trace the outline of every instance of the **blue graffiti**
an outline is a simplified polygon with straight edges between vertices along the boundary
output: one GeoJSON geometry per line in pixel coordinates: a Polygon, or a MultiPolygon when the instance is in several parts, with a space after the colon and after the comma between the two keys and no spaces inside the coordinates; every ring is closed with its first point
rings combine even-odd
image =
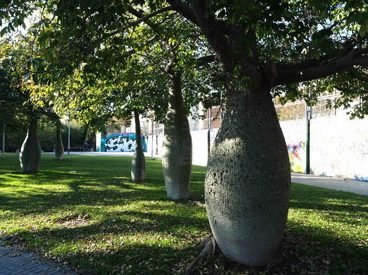
{"type": "MultiPolygon", "coordinates": [[[[101,139],[101,151],[110,152],[134,152],[136,148],[136,134],[134,133],[119,133],[117,134],[110,134],[106,136],[107,137],[101,139]]],[[[141,137],[142,143],[143,151],[147,153],[147,145],[144,136],[141,137]]]]}

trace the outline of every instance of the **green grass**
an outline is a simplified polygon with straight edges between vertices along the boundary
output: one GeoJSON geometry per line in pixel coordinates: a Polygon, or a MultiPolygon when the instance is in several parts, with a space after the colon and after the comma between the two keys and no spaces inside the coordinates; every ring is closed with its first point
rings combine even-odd
{"type": "MultiPolygon", "coordinates": [[[[167,200],[159,161],[147,159],[147,178],[143,185],[130,182],[130,157],[116,157],[68,156],[62,161],[56,161],[52,155],[43,155],[40,173],[33,175],[20,173],[16,156],[8,154],[5,160],[0,160],[0,235],[12,243],[21,243],[27,248],[49,258],[68,263],[73,268],[84,273],[107,274],[111,273],[138,274],[172,274],[181,273],[200,251],[200,241],[209,235],[210,231],[203,203],[177,203],[167,200]]],[[[231,263],[220,255],[203,262],[197,273],[238,274],[261,273],[320,273],[341,274],[347,271],[354,273],[368,273],[368,197],[302,185],[292,184],[289,217],[283,251],[284,261],[280,264],[260,269],[251,269],[231,263]]],[[[194,167],[192,175],[192,183],[193,199],[203,202],[203,182],[206,168],[194,167]]]]}

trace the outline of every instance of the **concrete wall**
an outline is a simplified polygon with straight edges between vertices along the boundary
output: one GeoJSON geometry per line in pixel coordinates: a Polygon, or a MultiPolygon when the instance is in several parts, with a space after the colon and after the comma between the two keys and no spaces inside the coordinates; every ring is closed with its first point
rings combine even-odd
{"type": "MultiPolygon", "coordinates": [[[[360,120],[358,119],[352,120],[342,111],[333,116],[317,117],[311,119],[311,136],[310,143],[311,153],[310,164],[312,173],[318,175],[335,176],[363,180],[368,180],[368,119],[360,120]]],[[[292,168],[298,172],[303,172],[305,168],[305,156],[306,124],[305,119],[298,120],[280,121],[288,147],[292,168]]]]}
{"type": "MultiPolygon", "coordinates": [[[[344,112],[337,112],[336,115],[324,117],[313,117],[310,123],[311,127],[311,137],[310,141],[311,151],[311,155],[310,164],[312,173],[318,175],[334,176],[368,181],[368,119],[360,120],[359,119],[351,120],[344,112]]],[[[288,148],[292,169],[296,172],[304,172],[306,159],[305,152],[306,130],[306,123],[305,119],[283,121],[280,122],[288,148]]],[[[206,166],[207,162],[207,140],[208,130],[198,130],[196,131],[191,131],[193,146],[193,164],[206,166]]],[[[158,135],[158,156],[161,156],[163,135],[158,135]]],[[[212,145],[218,129],[211,129],[211,143],[212,145]]],[[[148,152],[151,152],[151,136],[148,143],[148,152]]],[[[154,152],[156,152],[156,143],[154,145],[154,152]]]]}
{"type": "Polygon", "coordinates": [[[162,147],[163,141],[163,137],[164,139],[163,133],[159,133],[161,134],[154,134],[153,139],[153,144],[152,141],[152,135],[148,135],[148,141],[146,138],[147,146],[147,154],[150,156],[157,157],[161,157],[162,153],[162,151],[163,145],[162,147]],[[153,152],[152,150],[153,148],[153,152]]]}
{"type": "MultiPolygon", "coordinates": [[[[191,131],[192,140],[193,158],[192,164],[196,165],[207,166],[208,150],[208,130],[198,130],[196,131],[191,131]]],[[[153,157],[160,157],[162,153],[163,134],[162,133],[158,135],[154,135],[153,140],[153,157]]],[[[150,134],[148,137],[147,149],[147,153],[151,156],[152,148],[152,137],[150,134]]],[[[210,134],[211,141],[211,145],[213,144],[215,137],[217,133],[218,129],[211,129],[211,136],[210,134]]]]}
{"type": "MultiPolygon", "coordinates": [[[[343,177],[368,181],[368,118],[363,120],[356,119],[351,121],[344,111],[338,110],[320,112],[314,111],[314,116],[311,121],[311,138],[310,142],[311,146],[311,170],[313,174],[320,175],[343,177]]],[[[299,119],[289,120],[285,120],[280,122],[288,148],[292,170],[296,172],[305,172],[305,166],[306,120],[300,114],[299,119]]],[[[206,166],[207,162],[208,141],[207,140],[208,130],[197,130],[191,131],[193,147],[193,164],[206,166]]],[[[152,145],[152,134],[148,134],[147,154],[151,155],[153,145],[153,156],[160,157],[162,153],[163,129],[157,128],[154,136],[152,145]]],[[[212,145],[218,129],[211,129],[211,143],[212,145]]],[[[304,105],[299,110],[302,114],[304,105]]]]}

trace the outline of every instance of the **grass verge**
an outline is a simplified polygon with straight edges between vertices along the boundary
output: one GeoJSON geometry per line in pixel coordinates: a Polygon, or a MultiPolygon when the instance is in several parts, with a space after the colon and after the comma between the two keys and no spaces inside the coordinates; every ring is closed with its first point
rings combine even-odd
{"type": "MultiPolygon", "coordinates": [[[[21,174],[18,167],[17,156],[8,154],[5,160],[0,160],[0,235],[12,243],[22,244],[28,249],[47,257],[67,264],[79,272],[97,274],[175,274],[184,272],[186,267],[200,251],[200,241],[209,235],[210,231],[203,203],[203,184],[205,167],[193,167],[192,182],[193,198],[201,202],[176,203],[167,200],[159,161],[147,159],[147,178],[143,185],[130,182],[130,158],[124,157],[67,156],[64,161],[56,161],[52,155],[43,155],[41,170],[37,175],[21,174]]],[[[208,259],[198,268],[197,273],[237,274],[268,273],[301,274],[319,274],[368,273],[368,197],[301,185],[293,184],[291,188],[289,219],[283,250],[283,263],[261,268],[249,268],[232,263],[220,255],[208,259]]]]}

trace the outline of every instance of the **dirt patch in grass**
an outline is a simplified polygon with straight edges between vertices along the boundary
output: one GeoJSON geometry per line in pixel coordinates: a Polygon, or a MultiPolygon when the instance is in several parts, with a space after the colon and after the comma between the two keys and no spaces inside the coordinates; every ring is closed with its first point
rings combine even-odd
{"type": "Polygon", "coordinates": [[[80,226],[84,226],[89,224],[91,220],[91,216],[87,213],[73,213],[75,214],[70,214],[60,218],[56,219],[55,222],[56,223],[64,227],[68,227],[71,228],[80,226]]]}

